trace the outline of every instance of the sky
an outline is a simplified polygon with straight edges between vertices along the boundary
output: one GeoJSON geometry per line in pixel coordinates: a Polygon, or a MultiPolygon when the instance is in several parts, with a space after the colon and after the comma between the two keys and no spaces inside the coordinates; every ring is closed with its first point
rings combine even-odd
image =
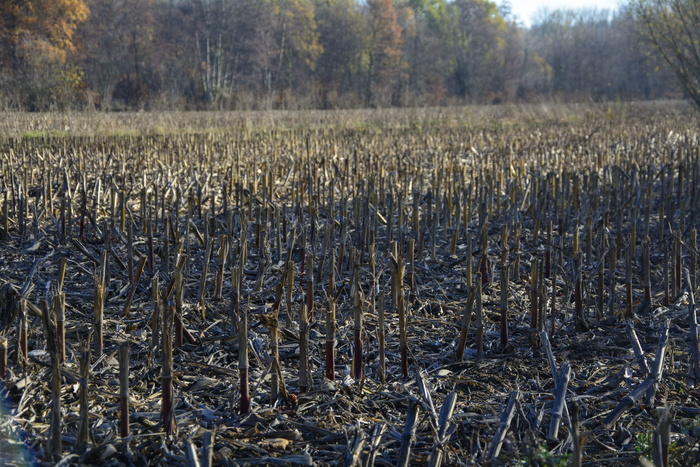
{"type": "MultiPolygon", "coordinates": [[[[512,12],[516,15],[525,26],[531,25],[532,16],[541,8],[556,9],[570,9],[589,8],[594,7],[600,9],[615,9],[621,0],[507,0],[510,4],[512,12]]],[[[505,0],[498,0],[497,3],[502,4],[505,0]]]]}

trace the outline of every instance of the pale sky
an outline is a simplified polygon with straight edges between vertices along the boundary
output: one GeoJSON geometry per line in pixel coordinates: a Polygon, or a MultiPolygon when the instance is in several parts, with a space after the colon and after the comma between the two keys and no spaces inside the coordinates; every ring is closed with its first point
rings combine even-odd
{"type": "MultiPolygon", "coordinates": [[[[545,7],[551,10],[558,9],[570,9],[589,8],[594,7],[600,9],[609,9],[611,10],[616,9],[621,0],[508,0],[510,4],[512,11],[520,20],[525,26],[529,26],[534,13],[541,8],[545,7]]],[[[506,0],[497,0],[497,4],[502,4],[506,0]]]]}

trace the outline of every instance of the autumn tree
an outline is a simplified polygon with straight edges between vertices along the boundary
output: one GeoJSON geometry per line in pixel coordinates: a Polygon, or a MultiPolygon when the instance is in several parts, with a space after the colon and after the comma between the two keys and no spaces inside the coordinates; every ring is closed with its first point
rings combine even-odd
{"type": "Polygon", "coordinates": [[[195,67],[205,101],[217,107],[227,106],[241,97],[242,89],[253,87],[258,80],[250,77],[260,75],[264,66],[267,38],[270,34],[272,9],[268,2],[260,2],[253,0],[194,0],[192,4],[195,15],[195,25],[191,35],[194,40],[196,57],[195,67]]]}
{"type": "Polygon", "coordinates": [[[382,91],[384,95],[380,96],[384,99],[388,93],[392,104],[397,104],[400,90],[399,86],[405,78],[405,64],[402,53],[403,40],[400,26],[397,21],[397,12],[392,0],[367,0],[367,10],[369,25],[369,40],[367,52],[367,61],[368,65],[365,101],[367,106],[375,104],[376,95],[378,90],[382,91]]]}
{"type": "Polygon", "coordinates": [[[320,44],[314,4],[311,0],[278,0],[274,2],[275,10],[276,38],[278,38],[275,62],[269,70],[268,85],[268,106],[287,106],[289,102],[289,97],[295,88],[308,91],[314,87],[307,87],[308,82],[313,83],[312,74],[316,67],[317,61],[324,49],[320,44]],[[276,96],[278,101],[276,105],[274,101],[276,96]]]}
{"type": "Polygon", "coordinates": [[[320,94],[320,107],[326,108],[351,105],[357,103],[355,96],[359,83],[364,75],[362,71],[362,54],[365,41],[367,24],[360,7],[355,0],[321,0],[316,2],[316,14],[320,44],[323,50],[318,59],[315,74],[320,94]]]}
{"type": "Polygon", "coordinates": [[[700,107],[700,0],[630,0],[630,6],[639,18],[646,36],[650,42],[656,46],[672,69],[690,98],[700,107]]]}
{"type": "Polygon", "coordinates": [[[451,9],[445,0],[408,0],[402,5],[399,16],[403,31],[404,43],[404,54],[408,69],[407,91],[412,97],[412,102],[434,105],[444,103],[448,95],[447,81],[450,74],[451,60],[446,46],[450,41],[449,14],[451,9]]]}
{"type": "Polygon", "coordinates": [[[81,72],[69,64],[68,58],[76,49],[74,38],[75,29],[88,16],[88,9],[83,0],[4,0],[0,5],[0,62],[3,71],[1,79],[4,84],[3,88],[16,90],[12,95],[5,95],[11,105],[22,106],[32,109],[38,109],[67,102],[72,96],[73,91],[81,86],[81,72]]]}
{"type": "Polygon", "coordinates": [[[104,109],[116,108],[147,108],[150,98],[159,92],[160,79],[156,70],[157,65],[167,60],[161,45],[156,42],[162,28],[159,19],[159,3],[155,0],[124,0],[117,2],[109,0],[88,0],[91,13],[88,19],[79,28],[80,37],[84,45],[81,62],[94,96],[94,104],[104,109]]]}
{"type": "Polygon", "coordinates": [[[504,65],[504,56],[502,52],[506,45],[505,34],[507,26],[496,4],[488,0],[455,0],[452,4],[452,38],[451,48],[453,52],[454,69],[452,82],[458,95],[471,100],[479,100],[488,95],[496,96],[501,92],[503,83],[500,71],[504,65]]]}

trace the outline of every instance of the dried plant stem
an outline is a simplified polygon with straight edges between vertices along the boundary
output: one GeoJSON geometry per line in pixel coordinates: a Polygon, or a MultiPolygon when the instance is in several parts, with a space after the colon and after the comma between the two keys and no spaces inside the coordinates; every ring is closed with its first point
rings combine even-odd
{"type": "Polygon", "coordinates": [[[581,256],[582,256],[580,247],[578,230],[575,232],[574,239],[574,278],[574,321],[576,332],[584,332],[586,328],[583,306],[583,269],[581,256]]]}
{"type": "Polygon", "coordinates": [[[122,316],[124,317],[128,316],[135,293],[139,282],[147,261],[147,256],[141,256],[134,276],[126,299],[124,305],[122,312],[122,316]]]}
{"type": "Polygon", "coordinates": [[[162,332],[163,361],[161,378],[162,380],[162,388],[161,419],[164,431],[168,437],[177,433],[177,426],[174,411],[173,367],[173,324],[175,312],[174,305],[167,301],[163,309],[162,332]]]}
{"type": "Polygon", "coordinates": [[[606,417],[603,422],[603,426],[607,428],[611,427],[626,411],[634,406],[640,398],[644,398],[646,404],[653,405],[657,387],[663,373],[663,363],[668,344],[669,336],[669,322],[667,321],[662,328],[656,352],[654,363],[648,376],[639,385],[620,401],[620,402],[606,417]]]}
{"type": "Polygon", "coordinates": [[[508,318],[509,272],[509,267],[508,263],[501,263],[501,289],[500,312],[500,344],[503,349],[508,345],[508,318]]]}
{"type": "Polygon", "coordinates": [[[670,429],[672,421],[672,410],[667,407],[660,407],[656,409],[659,420],[656,429],[654,433],[653,452],[654,465],[659,466],[668,467],[671,442],[670,429]]]}
{"type": "Polygon", "coordinates": [[[446,398],[442,406],[439,414],[437,426],[438,428],[436,436],[435,443],[431,452],[429,463],[429,467],[440,467],[444,457],[447,443],[449,439],[448,435],[451,424],[451,420],[457,400],[457,393],[453,390],[446,398]]]}
{"type": "Polygon", "coordinates": [[[393,243],[392,248],[393,252],[391,258],[394,267],[392,273],[392,292],[394,296],[395,305],[398,313],[399,323],[399,345],[402,373],[404,377],[408,377],[408,357],[407,334],[407,314],[406,306],[404,302],[403,284],[405,268],[402,257],[397,251],[397,244],[393,243]]]}
{"type": "Polygon", "coordinates": [[[482,299],[482,287],[480,273],[477,273],[475,279],[475,284],[476,290],[475,294],[476,302],[476,345],[477,359],[479,360],[483,359],[484,353],[484,344],[483,340],[484,332],[484,319],[482,299]]]}
{"type": "Polygon", "coordinates": [[[682,254],[681,237],[680,239],[681,232],[676,232],[673,237],[673,300],[677,299],[682,288],[682,254]]]}
{"type": "Polygon", "coordinates": [[[229,236],[223,233],[219,238],[220,247],[218,253],[218,267],[216,279],[216,283],[214,297],[215,299],[220,300],[222,297],[224,277],[224,273],[227,259],[229,254],[229,236]]]}
{"type": "Polygon", "coordinates": [[[530,331],[532,344],[535,345],[537,337],[536,335],[539,328],[539,296],[538,285],[539,261],[536,257],[532,262],[531,267],[531,281],[530,286],[531,302],[530,306],[531,320],[530,331]]]}
{"type": "Polygon", "coordinates": [[[420,411],[420,405],[417,400],[411,398],[406,414],[406,420],[401,438],[401,446],[396,464],[397,467],[404,467],[408,466],[410,462],[411,450],[415,442],[415,434],[417,426],[418,415],[420,411]]]}
{"type": "Polygon", "coordinates": [[[63,286],[65,278],[66,266],[67,261],[66,257],[62,257],[59,266],[59,274],[56,293],[54,297],[53,310],[56,317],[56,334],[57,356],[59,363],[63,363],[66,357],[65,338],[65,293],[63,290],[63,286]]]}
{"type": "Polygon", "coordinates": [[[644,297],[644,305],[648,307],[651,305],[652,296],[651,293],[651,274],[650,251],[650,241],[649,236],[645,236],[644,242],[642,246],[642,263],[643,275],[644,297]]]}
{"type": "Polygon", "coordinates": [[[119,392],[120,398],[120,436],[124,438],[129,436],[130,429],[129,422],[129,345],[128,340],[119,344],[119,380],[120,388],[119,392]]]}
{"type": "Polygon", "coordinates": [[[183,278],[181,269],[177,268],[171,281],[174,285],[172,290],[175,303],[174,324],[175,347],[179,349],[183,347],[185,331],[182,319],[183,308],[182,304],[183,300],[183,278]]]}
{"type": "Polygon", "coordinates": [[[55,336],[55,332],[54,325],[47,300],[42,300],[41,305],[47,349],[51,360],[51,388],[52,396],[48,445],[49,456],[55,460],[61,459],[62,455],[61,420],[62,422],[61,407],[61,375],[55,336]]]}
{"type": "Polygon", "coordinates": [[[664,288],[663,305],[669,307],[671,302],[670,293],[671,280],[670,276],[672,268],[669,267],[669,254],[668,247],[664,245],[663,264],[664,288]]]}
{"type": "MultiPolygon", "coordinates": [[[[689,291],[689,296],[688,317],[690,341],[689,346],[689,351],[688,376],[687,380],[690,387],[694,387],[700,380],[700,345],[698,337],[698,328],[696,304],[692,287],[689,291]]],[[[689,285],[692,281],[692,278],[688,277],[687,281],[689,285]]],[[[686,274],[690,277],[690,275],[686,269],[686,274]]]]}
{"type": "Polygon", "coordinates": [[[161,300],[159,290],[159,279],[156,274],[151,281],[151,290],[153,306],[153,309],[151,317],[151,341],[150,348],[153,358],[155,355],[159,341],[159,328],[160,314],[161,300]]]}
{"type": "Polygon", "coordinates": [[[248,316],[247,309],[242,309],[240,314],[238,342],[239,352],[239,374],[240,396],[240,414],[247,414],[250,410],[251,402],[249,388],[249,371],[248,348],[248,341],[247,337],[248,331],[248,316]]]}
{"type": "Polygon", "coordinates": [[[695,293],[697,286],[697,273],[698,255],[697,232],[696,228],[691,228],[690,251],[690,265],[689,269],[690,273],[689,281],[689,285],[692,292],[695,293]]]}
{"type": "Polygon", "coordinates": [[[202,446],[201,467],[210,467],[212,466],[215,435],[213,431],[206,430],[203,436],[202,446]]]}
{"type": "Polygon", "coordinates": [[[103,319],[106,289],[106,279],[108,266],[107,263],[107,251],[103,250],[99,267],[95,272],[94,281],[94,317],[95,347],[95,354],[98,358],[102,356],[104,350],[103,333],[103,319]]]}
{"type": "Polygon", "coordinates": [[[279,399],[280,391],[280,380],[281,376],[278,371],[279,363],[279,328],[278,315],[273,312],[266,321],[270,337],[270,351],[272,359],[270,388],[270,396],[271,404],[273,404],[279,399]]]}
{"type": "Polygon", "coordinates": [[[353,370],[354,378],[358,380],[363,378],[363,347],[362,334],[363,328],[363,304],[360,295],[359,285],[356,289],[354,303],[354,331],[353,354],[353,370]]]}
{"type": "Polygon", "coordinates": [[[565,410],[566,401],[565,400],[569,381],[571,377],[572,370],[570,362],[564,362],[559,375],[558,376],[558,382],[556,386],[556,390],[548,434],[549,439],[557,439],[559,427],[565,410]]]}
{"type": "Polygon", "coordinates": [[[498,456],[515,414],[516,403],[520,396],[518,390],[511,392],[507,403],[502,414],[498,428],[487,453],[486,458],[493,462],[498,456]]]}
{"type": "Polygon", "coordinates": [[[378,372],[380,381],[382,384],[386,383],[386,357],[385,328],[386,330],[385,317],[384,291],[380,290],[377,299],[377,309],[378,323],[377,328],[379,352],[379,367],[378,372]]]}
{"type": "Polygon", "coordinates": [[[4,381],[6,377],[7,373],[8,357],[8,345],[7,341],[4,337],[0,336],[0,381],[4,381]]]}
{"type": "MultiPolygon", "coordinates": [[[[468,331],[471,324],[473,305],[476,298],[477,290],[477,286],[472,284],[469,288],[469,292],[460,324],[460,334],[456,354],[457,361],[460,361],[463,357],[466,346],[468,331]]],[[[482,332],[483,330],[483,322],[482,324],[482,332]]]]}
{"type": "MultiPolygon", "coordinates": [[[[335,254],[332,254],[330,260],[327,304],[328,308],[326,316],[326,332],[325,355],[325,371],[326,377],[333,382],[335,379],[335,351],[336,329],[336,314],[335,291],[335,254]]],[[[383,314],[380,319],[383,319],[383,314]]]]}
{"type": "Polygon", "coordinates": [[[127,268],[128,278],[130,282],[134,282],[134,254],[133,241],[134,243],[133,234],[133,223],[129,221],[127,228],[127,268]]]}
{"type": "Polygon", "coordinates": [[[206,313],[204,301],[205,297],[206,282],[206,278],[208,273],[209,267],[213,246],[213,241],[210,239],[207,245],[204,256],[203,263],[202,271],[201,275],[197,298],[197,304],[202,314],[202,318],[206,320],[206,313]]]}
{"type": "Polygon", "coordinates": [[[309,367],[309,325],[308,314],[306,311],[306,304],[302,302],[299,313],[299,391],[302,393],[308,392],[310,386],[309,367]]]}
{"type": "Polygon", "coordinates": [[[81,353],[79,387],[80,387],[79,398],[79,413],[80,417],[78,433],[78,445],[85,446],[89,441],[90,436],[89,431],[89,410],[88,387],[88,383],[91,353],[90,347],[91,333],[83,344],[83,349],[81,353]]]}

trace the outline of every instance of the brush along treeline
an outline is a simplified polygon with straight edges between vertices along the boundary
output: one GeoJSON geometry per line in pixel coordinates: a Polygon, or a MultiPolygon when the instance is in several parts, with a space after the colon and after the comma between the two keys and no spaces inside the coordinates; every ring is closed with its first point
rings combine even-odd
{"type": "Polygon", "coordinates": [[[344,463],[441,464],[527,461],[535,456],[623,464],[637,457],[632,437],[654,430],[654,452],[682,465],[698,461],[696,418],[700,413],[695,387],[700,376],[694,297],[697,283],[697,224],[700,219],[700,146],[697,114],[644,111],[623,118],[595,112],[563,119],[499,119],[323,128],[239,130],[161,135],[109,135],[7,138],[0,143],[0,269],[0,374],[11,423],[5,424],[6,438],[23,431],[29,455],[53,463],[72,455],[75,462],[231,462],[344,463]]]}

